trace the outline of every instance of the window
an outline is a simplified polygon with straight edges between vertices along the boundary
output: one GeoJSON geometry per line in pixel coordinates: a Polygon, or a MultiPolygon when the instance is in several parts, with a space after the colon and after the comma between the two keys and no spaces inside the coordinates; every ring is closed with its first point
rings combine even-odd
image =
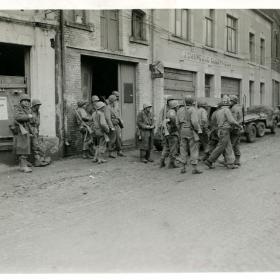
{"type": "Polygon", "coordinates": [[[72,15],[73,22],[80,24],[86,24],[86,15],[85,10],[73,10],[72,15]]]}
{"type": "Polygon", "coordinates": [[[102,10],[101,13],[101,46],[106,49],[113,50],[118,50],[119,48],[119,17],[118,10],[102,10]]]}
{"type": "Polygon", "coordinates": [[[262,81],[260,84],[260,104],[263,105],[265,101],[265,85],[262,81]]]}
{"type": "Polygon", "coordinates": [[[263,65],[265,64],[265,40],[261,38],[260,41],[260,64],[263,65]]]}
{"type": "Polygon", "coordinates": [[[206,17],[205,16],[206,24],[206,43],[205,41],[206,46],[213,47],[214,44],[213,40],[214,42],[214,10],[212,9],[210,9],[206,17]]]}
{"type": "Polygon", "coordinates": [[[139,10],[132,10],[132,37],[137,40],[146,40],[145,23],[145,14],[143,11],[139,10]]]}
{"type": "Polygon", "coordinates": [[[233,17],[228,15],[227,18],[227,27],[226,25],[227,33],[227,51],[232,53],[236,53],[237,51],[237,19],[233,18],[233,17]]]}
{"type": "Polygon", "coordinates": [[[277,32],[275,32],[274,41],[275,47],[275,51],[274,55],[277,59],[279,56],[279,37],[277,32]]]}
{"type": "Polygon", "coordinates": [[[187,41],[188,39],[189,41],[189,10],[183,9],[175,9],[177,10],[173,10],[174,25],[173,32],[175,36],[183,39],[187,41]]]}
{"type": "Polygon", "coordinates": [[[249,33],[249,49],[250,61],[254,62],[255,60],[255,35],[253,33],[249,33]]]}
{"type": "Polygon", "coordinates": [[[253,81],[249,81],[249,105],[252,106],[253,106],[254,102],[254,83],[253,81]]]}
{"type": "Polygon", "coordinates": [[[213,81],[213,75],[205,74],[205,97],[209,97],[211,96],[213,81]]]}

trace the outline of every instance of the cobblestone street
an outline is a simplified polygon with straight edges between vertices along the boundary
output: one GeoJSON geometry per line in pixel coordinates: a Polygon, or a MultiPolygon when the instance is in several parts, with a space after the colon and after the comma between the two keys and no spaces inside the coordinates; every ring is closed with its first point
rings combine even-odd
{"type": "MultiPolygon", "coordinates": [[[[110,161],[107,165],[97,165],[87,160],[75,158],[58,161],[45,168],[37,168],[30,174],[18,173],[16,167],[1,166],[0,189],[0,215],[1,229],[0,272],[150,272],[231,271],[276,271],[280,269],[280,238],[279,234],[280,192],[279,187],[280,169],[279,133],[275,136],[269,134],[252,144],[243,143],[241,147],[243,152],[242,167],[236,170],[227,170],[219,165],[212,171],[201,165],[203,175],[192,175],[189,169],[186,174],[179,174],[179,170],[159,169],[157,160],[154,164],[145,164],[138,162],[138,151],[128,152],[128,157],[110,161]]],[[[159,159],[159,154],[155,151],[155,158],[159,159]]]]}

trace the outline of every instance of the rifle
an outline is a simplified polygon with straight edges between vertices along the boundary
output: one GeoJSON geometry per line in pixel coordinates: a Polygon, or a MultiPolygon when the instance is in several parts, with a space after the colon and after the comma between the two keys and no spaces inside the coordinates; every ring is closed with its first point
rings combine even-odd
{"type": "Polygon", "coordinates": [[[86,128],[88,133],[91,134],[93,134],[93,132],[92,128],[83,121],[80,115],[74,107],[74,110],[76,114],[76,115],[81,123],[81,125],[85,127],[86,128]]]}

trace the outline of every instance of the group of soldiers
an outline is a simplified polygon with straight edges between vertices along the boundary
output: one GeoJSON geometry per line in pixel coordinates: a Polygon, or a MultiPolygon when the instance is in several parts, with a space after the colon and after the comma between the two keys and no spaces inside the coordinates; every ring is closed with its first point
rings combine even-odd
{"type": "Polygon", "coordinates": [[[92,102],[90,103],[84,100],[79,101],[77,104],[76,117],[81,135],[83,140],[83,158],[87,158],[92,159],[93,162],[97,162],[99,164],[107,162],[104,155],[107,149],[108,150],[110,158],[115,158],[118,156],[122,157],[125,156],[122,150],[122,142],[121,137],[122,129],[124,126],[121,116],[119,100],[120,93],[114,90],[111,95],[105,100],[101,101],[97,95],[92,95],[92,102]]]}
{"type": "MultiPolygon", "coordinates": [[[[185,173],[189,156],[193,174],[200,174],[203,172],[197,167],[200,160],[212,170],[215,166],[214,164],[222,154],[224,159],[221,163],[231,170],[240,166],[240,140],[243,116],[242,109],[237,96],[232,95],[230,96],[224,96],[220,101],[217,107],[209,119],[207,110],[208,104],[205,102],[196,101],[192,96],[186,96],[182,104],[173,99],[167,101],[165,108],[161,110],[157,128],[162,137],[163,150],[161,155],[160,164],[161,168],[165,167],[165,160],[169,158],[168,168],[175,168],[181,166],[181,173],[185,173]],[[204,151],[200,158],[200,150],[204,151]]],[[[137,116],[138,135],[141,161],[145,163],[152,162],[151,153],[153,146],[153,141],[155,124],[153,116],[151,112],[152,105],[145,104],[142,111],[137,116]]]]}
{"type": "Polygon", "coordinates": [[[36,99],[31,100],[27,94],[22,94],[19,100],[19,104],[15,105],[14,112],[14,125],[11,125],[10,127],[14,135],[15,143],[15,150],[17,157],[18,155],[20,171],[27,173],[32,172],[32,166],[37,167],[41,167],[50,164],[51,158],[46,156],[41,144],[40,143],[39,133],[40,121],[40,108],[41,104],[40,100],[36,99]]]}

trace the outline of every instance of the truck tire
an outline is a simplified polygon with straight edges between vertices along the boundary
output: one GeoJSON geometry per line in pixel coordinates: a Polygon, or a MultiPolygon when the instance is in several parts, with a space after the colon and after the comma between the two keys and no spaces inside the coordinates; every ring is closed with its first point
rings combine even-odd
{"type": "Polygon", "coordinates": [[[256,124],[249,124],[247,127],[247,132],[246,134],[247,142],[251,143],[255,141],[256,139],[257,133],[257,129],[255,125],[256,124]]]}
{"type": "Polygon", "coordinates": [[[257,125],[257,137],[263,137],[265,135],[265,131],[266,127],[264,122],[258,122],[257,125]]]}

